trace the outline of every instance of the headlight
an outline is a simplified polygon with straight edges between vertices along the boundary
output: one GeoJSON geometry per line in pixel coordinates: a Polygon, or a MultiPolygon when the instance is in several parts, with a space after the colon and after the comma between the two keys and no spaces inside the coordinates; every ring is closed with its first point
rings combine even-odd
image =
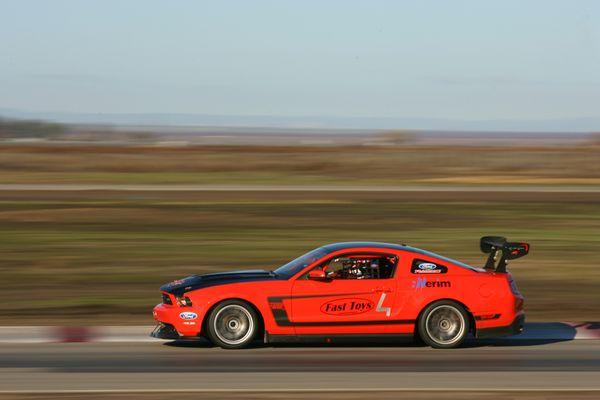
{"type": "Polygon", "coordinates": [[[165,293],[162,293],[162,300],[163,304],[172,305],[172,303],[171,299],[169,295],[165,293]]]}
{"type": "Polygon", "coordinates": [[[188,307],[192,306],[192,302],[189,297],[185,296],[183,297],[176,297],[177,304],[182,307],[188,307]]]}

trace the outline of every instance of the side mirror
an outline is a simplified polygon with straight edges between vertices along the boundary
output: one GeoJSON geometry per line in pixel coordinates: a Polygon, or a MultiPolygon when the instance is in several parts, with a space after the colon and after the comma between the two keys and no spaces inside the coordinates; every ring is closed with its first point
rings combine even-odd
{"type": "Polygon", "coordinates": [[[308,276],[307,276],[309,280],[313,280],[322,281],[328,280],[327,276],[324,270],[320,269],[315,269],[310,271],[309,270],[308,276]]]}

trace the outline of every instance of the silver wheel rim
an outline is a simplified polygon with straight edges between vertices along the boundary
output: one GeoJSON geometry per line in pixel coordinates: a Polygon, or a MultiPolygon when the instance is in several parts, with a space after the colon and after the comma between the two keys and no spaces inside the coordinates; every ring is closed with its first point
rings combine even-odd
{"type": "Polygon", "coordinates": [[[461,312],[455,307],[448,305],[441,305],[436,307],[428,314],[425,322],[425,326],[428,336],[436,343],[442,345],[449,345],[455,343],[461,339],[465,331],[465,320],[461,312]]]}
{"type": "Polygon", "coordinates": [[[218,311],[214,319],[214,330],[218,338],[223,342],[229,345],[237,345],[243,343],[251,337],[254,332],[254,321],[251,314],[245,307],[238,305],[227,305],[218,311]]]}

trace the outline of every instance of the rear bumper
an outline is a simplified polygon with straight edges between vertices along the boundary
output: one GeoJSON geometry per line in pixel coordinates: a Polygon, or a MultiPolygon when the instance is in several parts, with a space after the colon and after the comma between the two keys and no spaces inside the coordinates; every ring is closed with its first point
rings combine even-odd
{"type": "Polygon", "coordinates": [[[522,313],[516,317],[510,325],[497,327],[483,328],[477,329],[476,334],[476,338],[490,338],[502,336],[508,336],[518,334],[522,332],[523,330],[525,319],[525,315],[522,313]]]}

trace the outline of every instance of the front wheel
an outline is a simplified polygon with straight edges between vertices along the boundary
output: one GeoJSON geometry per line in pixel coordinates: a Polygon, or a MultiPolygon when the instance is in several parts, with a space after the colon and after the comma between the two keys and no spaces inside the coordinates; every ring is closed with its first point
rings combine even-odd
{"type": "Polygon", "coordinates": [[[207,335],[213,344],[229,349],[235,349],[247,347],[251,343],[255,336],[258,329],[258,318],[256,313],[250,305],[242,301],[236,300],[227,300],[215,307],[210,314],[207,325],[207,335]]]}
{"type": "Polygon", "coordinates": [[[467,313],[463,307],[457,303],[452,301],[438,301],[428,306],[422,314],[418,322],[419,334],[422,340],[431,347],[438,348],[454,348],[459,346],[464,342],[469,330],[469,318],[467,313]]]}

